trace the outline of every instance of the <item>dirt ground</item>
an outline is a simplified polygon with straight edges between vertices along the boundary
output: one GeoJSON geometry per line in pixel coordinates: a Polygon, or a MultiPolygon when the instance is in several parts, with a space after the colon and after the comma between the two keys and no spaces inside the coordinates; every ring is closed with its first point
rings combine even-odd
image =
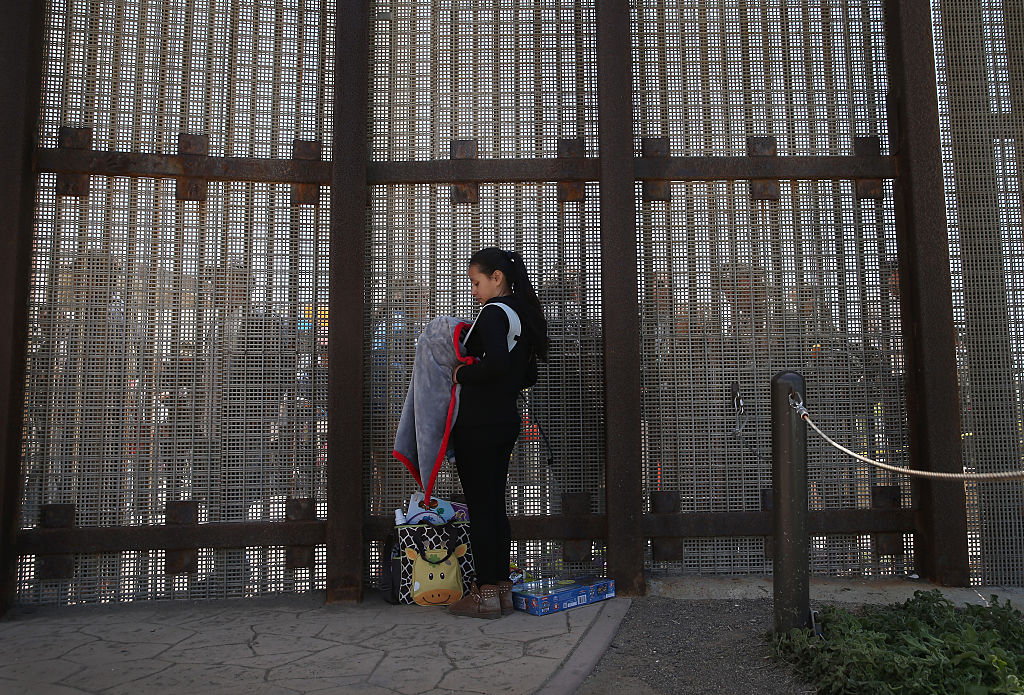
{"type": "Polygon", "coordinates": [[[771,695],[814,693],[814,687],[795,680],[785,667],[769,659],[769,646],[765,636],[772,626],[772,604],[770,599],[736,600],[684,600],[653,596],[634,599],[611,645],[593,672],[577,691],[577,695],[680,695],[688,694],[771,695]]]}

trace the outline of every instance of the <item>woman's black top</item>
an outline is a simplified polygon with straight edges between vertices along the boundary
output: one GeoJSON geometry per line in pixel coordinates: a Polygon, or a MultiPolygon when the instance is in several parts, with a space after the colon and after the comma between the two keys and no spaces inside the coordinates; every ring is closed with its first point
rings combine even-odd
{"type": "Polygon", "coordinates": [[[482,308],[465,348],[466,354],[481,358],[479,363],[464,366],[458,370],[457,379],[462,386],[457,425],[464,426],[505,424],[520,421],[520,414],[516,402],[519,391],[536,383],[536,362],[533,356],[532,343],[525,324],[523,300],[513,295],[491,298],[482,308]],[[500,302],[508,305],[519,315],[523,333],[510,352],[507,348],[509,322],[505,311],[499,308],[485,309],[487,305],[500,302]]]}

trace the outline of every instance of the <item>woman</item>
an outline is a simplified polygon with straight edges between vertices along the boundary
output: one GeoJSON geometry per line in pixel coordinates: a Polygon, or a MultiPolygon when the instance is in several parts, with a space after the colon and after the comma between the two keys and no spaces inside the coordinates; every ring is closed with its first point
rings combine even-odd
{"type": "Polygon", "coordinates": [[[536,360],[546,358],[548,344],[546,320],[520,254],[490,247],[473,254],[468,269],[473,295],[483,306],[466,340],[466,353],[480,359],[475,363],[456,366],[452,379],[462,385],[459,413],[451,434],[457,467],[469,510],[471,543],[477,580],[469,594],[449,608],[453,614],[493,619],[512,612],[511,584],[508,580],[511,538],[505,495],[510,456],[520,430],[520,415],[516,400],[521,390],[536,383],[536,360]]]}

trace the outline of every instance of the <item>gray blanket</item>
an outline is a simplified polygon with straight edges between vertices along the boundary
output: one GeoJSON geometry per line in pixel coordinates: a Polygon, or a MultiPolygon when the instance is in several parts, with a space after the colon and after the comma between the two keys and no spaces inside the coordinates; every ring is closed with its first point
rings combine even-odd
{"type": "Polygon", "coordinates": [[[407,467],[424,491],[425,502],[429,501],[436,476],[446,456],[450,453],[449,434],[457,416],[461,386],[452,382],[452,370],[460,363],[471,363],[475,358],[462,356],[458,339],[470,324],[458,318],[443,316],[429,322],[417,340],[412,376],[396,434],[393,454],[407,467]]]}

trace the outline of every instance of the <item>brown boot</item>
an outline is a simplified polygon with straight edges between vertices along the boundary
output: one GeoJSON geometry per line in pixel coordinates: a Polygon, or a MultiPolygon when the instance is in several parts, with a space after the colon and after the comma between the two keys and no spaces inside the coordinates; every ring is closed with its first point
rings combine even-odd
{"type": "Polygon", "coordinates": [[[493,585],[484,585],[478,588],[473,582],[469,593],[457,602],[450,605],[448,609],[451,614],[460,616],[490,619],[499,619],[502,614],[500,605],[498,588],[493,585]]]}
{"type": "Polygon", "coordinates": [[[512,592],[513,584],[509,581],[500,581],[497,585],[499,596],[501,615],[505,616],[514,612],[512,592]]]}

